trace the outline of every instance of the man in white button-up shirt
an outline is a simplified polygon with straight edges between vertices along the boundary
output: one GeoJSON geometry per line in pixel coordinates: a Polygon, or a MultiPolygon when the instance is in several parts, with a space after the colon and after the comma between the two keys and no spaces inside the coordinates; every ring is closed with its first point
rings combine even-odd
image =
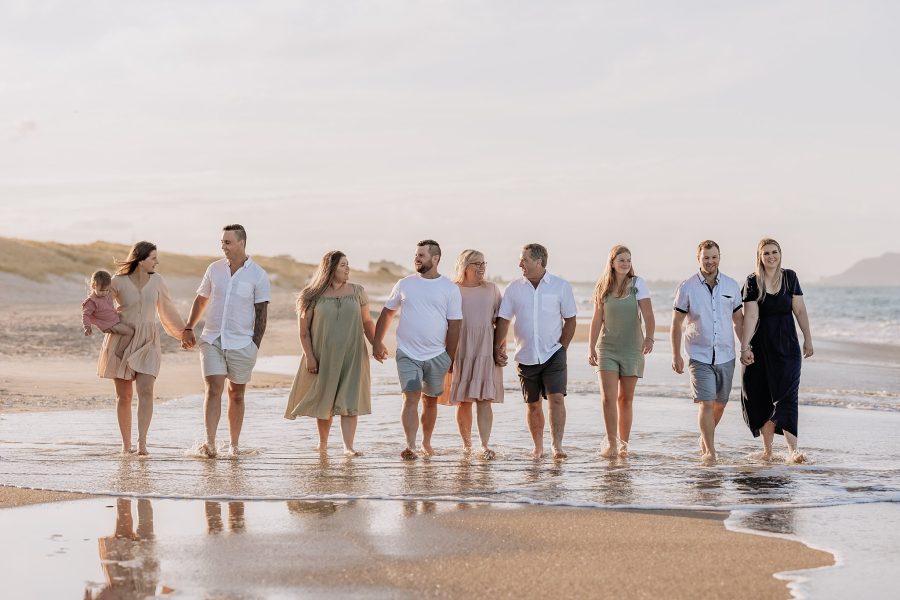
{"type": "Polygon", "coordinates": [[[197,343],[192,330],[205,312],[207,317],[200,340],[201,366],[205,382],[204,418],[206,430],[206,441],[200,449],[202,455],[211,458],[216,455],[216,432],[221,415],[221,399],[227,378],[229,403],[228,413],[231,453],[236,456],[245,411],[244,402],[245,388],[250,379],[267,323],[267,306],[270,299],[270,285],[267,273],[246,254],[246,232],[241,225],[234,224],[223,227],[221,245],[225,258],[210,264],[198,289],[183,338],[183,347],[190,348],[197,343]]]}
{"type": "Polygon", "coordinates": [[[715,428],[721,419],[730,394],[735,365],[734,333],[740,336],[743,322],[741,292],[740,287],[735,280],[719,272],[720,252],[718,244],[710,239],[699,243],[697,255],[700,270],[680,284],[676,290],[671,335],[673,355],[672,369],[679,374],[684,373],[684,361],[681,350],[683,330],[688,357],[693,401],[699,405],[698,422],[701,434],[700,445],[704,462],[714,462],[716,458],[714,439],[715,428]]]}
{"type": "Polygon", "coordinates": [[[514,331],[517,347],[516,356],[517,370],[527,408],[526,419],[534,442],[533,457],[543,457],[544,416],[542,398],[548,399],[549,409],[552,453],[555,459],[567,458],[562,446],[566,418],[565,403],[567,371],[566,350],[575,333],[577,308],[571,286],[568,282],[546,271],[548,253],[545,247],[538,244],[528,244],[522,249],[519,266],[524,276],[510,283],[504,293],[495,327],[495,362],[502,367],[506,364],[506,339],[510,321],[515,317],[514,331]]]}

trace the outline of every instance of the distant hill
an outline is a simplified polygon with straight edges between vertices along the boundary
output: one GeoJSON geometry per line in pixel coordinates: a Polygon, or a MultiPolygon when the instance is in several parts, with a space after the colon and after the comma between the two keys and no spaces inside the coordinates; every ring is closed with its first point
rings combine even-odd
{"type": "Polygon", "coordinates": [[[817,285],[830,286],[900,286],[900,253],[887,253],[879,257],[863,259],[842,273],[829,277],[824,278],[816,282],[817,285]]]}

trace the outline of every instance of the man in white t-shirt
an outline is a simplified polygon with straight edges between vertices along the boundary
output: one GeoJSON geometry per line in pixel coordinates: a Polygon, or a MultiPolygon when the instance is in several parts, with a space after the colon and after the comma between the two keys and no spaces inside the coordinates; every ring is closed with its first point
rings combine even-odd
{"type": "Polygon", "coordinates": [[[700,444],[703,461],[711,463],[716,461],[714,439],[715,429],[722,417],[731,391],[736,356],[734,347],[735,335],[741,336],[743,323],[741,290],[737,281],[719,272],[720,250],[716,241],[706,240],[698,244],[697,257],[700,271],[682,282],[676,289],[671,334],[673,356],[672,369],[682,375],[685,366],[681,348],[683,332],[688,357],[693,401],[699,406],[698,423],[701,435],[700,444]]]}
{"type": "Polygon", "coordinates": [[[554,459],[565,459],[567,455],[562,447],[566,416],[564,400],[566,394],[567,372],[567,348],[575,333],[577,308],[571,286],[568,282],[546,271],[548,250],[540,244],[528,244],[521,251],[519,266],[524,276],[509,284],[504,293],[496,322],[494,347],[495,363],[501,366],[506,366],[506,338],[511,319],[515,318],[514,330],[517,346],[517,371],[527,409],[526,420],[534,442],[533,458],[543,457],[544,417],[542,399],[548,399],[549,408],[552,455],[554,459]]]}
{"type": "Polygon", "coordinates": [[[205,381],[204,419],[206,431],[206,442],[200,447],[200,453],[210,459],[216,456],[216,432],[221,414],[221,401],[226,379],[228,379],[230,452],[236,456],[245,411],[244,404],[245,388],[250,379],[267,323],[267,306],[271,296],[269,279],[266,272],[246,254],[246,231],[240,224],[224,226],[221,241],[224,258],[209,265],[199,286],[182,340],[182,347],[191,348],[197,343],[192,329],[206,312],[206,318],[200,341],[201,368],[205,381]]]}
{"type": "Polygon", "coordinates": [[[394,287],[377,321],[372,356],[381,363],[388,355],[383,339],[397,310],[402,310],[396,336],[397,345],[396,360],[403,398],[402,422],[406,438],[406,447],[400,455],[404,460],[414,460],[419,417],[418,406],[420,397],[423,405],[421,420],[423,433],[422,450],[426,455],[433,455],[431,439],[437,416],[437,398],[443,391],[444,378],[452,363],[457,346],[462,316],[462,299],[458,288],[452,281],[437,272],[442,250],[435,240],[418,241],[414,262],[416,273],[400,280],[394,287]]]}

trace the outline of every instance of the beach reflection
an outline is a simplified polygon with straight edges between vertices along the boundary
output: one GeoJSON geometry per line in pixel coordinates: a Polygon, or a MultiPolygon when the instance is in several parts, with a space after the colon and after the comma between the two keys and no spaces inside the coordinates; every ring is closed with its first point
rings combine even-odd
{"type": "Polygon", "coordinates": [[[632,471],[627,464],[611,464],[601,471],[597,483],[596,489],[600,502],[605,504],[616,505],[633,504],[635,497],[634,492],[632,471]]]}
{"type": "MultiPolygon", "coordinates": [[[[227,503],[220,502],[206,501],[204,504],[207,527],[207,532],[211,535],[219,534],[225,532],[225,523],[222,517],[222,505],[227,503]]],[[[242,533],[245,531],[244,508],[244,502],[235,501],[227,502],[228,515],[227,524],[228,531],[235,533],[242,533]]]]}
{"type": "Polygon", "coordinates": [[[741,511],[732,516],[734,517],[736,526],[761,532],[791,535],[796,534],[796,527],[795,522],[796,518],[795,509],[789,508],[782,509],[741,511]]]}
{"type": "MultiPolygon", "coordinates": [[[[94,600],[142,598],[156,595],[160,571],[160,564],[156,555],[152,503],[145,499],[137,500],[137,511],[138,519],[137,528],[134,527],[131,499],[119,498],[116,504],[116,516],[114,534],[98,540],[100,564],[106,580],[105,584],[97,586],[89,586],[85,591],[85,600],[94,600]]],[[[169,594],[172,590],[162,591],[169,594]]]]}

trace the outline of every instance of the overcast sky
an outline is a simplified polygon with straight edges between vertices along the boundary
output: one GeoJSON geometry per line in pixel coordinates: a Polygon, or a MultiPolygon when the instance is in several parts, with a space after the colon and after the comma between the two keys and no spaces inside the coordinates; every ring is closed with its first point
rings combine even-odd
{"type": "Polygon", "coordinates": [[[752,267],[756,241],[767,235],[782,241],[786,263],[809,281],[841,271],[862,258],[900,250],[900,37],[900,4],[893,2],[758,1],[754,2],[378,1],[43,2],[0,1],[0,235],[71,242],[153,240],[165,251],[216,254],[221,225],[237,221],[248,227],[250,253],[283,254],[314,262],[328,249],[343,249],[358,268],[382,258],[408,264],[418,238],[435,237],[445,249],[445,272],[461,248],[484,249],[493,274],[514,275],[520,245],[536,240],[550,247],[550,270],[577,280],[596,279],[612,243],[630,245],[637,272],[651,278],[680,279],[694,268],[694,247],[703,238],[717,239],[723,247],[723,270],[739,278],[752,267]]]}

